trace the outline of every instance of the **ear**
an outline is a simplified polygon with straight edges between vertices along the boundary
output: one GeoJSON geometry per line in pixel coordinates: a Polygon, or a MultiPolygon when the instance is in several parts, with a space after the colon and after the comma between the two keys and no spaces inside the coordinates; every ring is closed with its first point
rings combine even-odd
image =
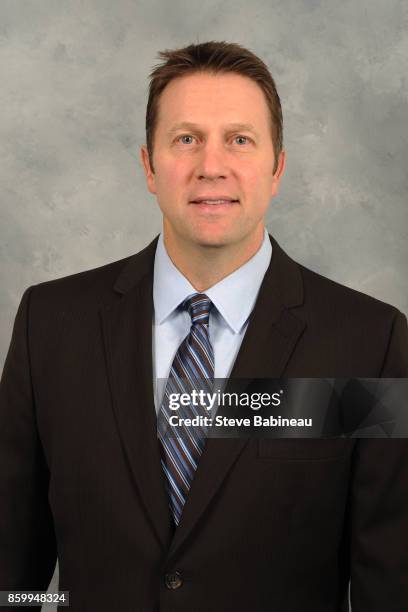
{"type": "Polygon", "coordinates": [[[148,189],[151,193],[156,194],[155,176],[150,164],[149,154],[146,145],[142,145],[140,151],[140,157],[144,170],[146,178],[146,181],[148,189]]]}
{"type": "Polygon", "coordinates": [[[277,168],[273,177],[271,193],[272,198],[278,193],[278,189],[281,178],[284,172],[286,161],[286,153],[283,149],[280,153],[277,168]]]}

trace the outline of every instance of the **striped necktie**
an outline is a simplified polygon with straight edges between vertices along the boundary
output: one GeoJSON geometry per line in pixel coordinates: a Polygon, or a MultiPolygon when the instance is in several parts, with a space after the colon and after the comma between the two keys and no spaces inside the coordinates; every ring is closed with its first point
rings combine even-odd
{"type": "Polygon", "coordinates": [[[174,426],[169,425],[169,416],[174,415],[191,417],[209,415],[204,406],[191,404],[186,407],[181,406],[176,412],[169,409],[169,395],[185,393],[191,394],[192,390],[211,392],[214,381],[214,354],[209,335],[209,315],[212,304],[211,300],[204,294],[197,293],[182,302],[182,308],[188,310],[191,318],[190,332],[182,342],[177,351],[172,364],[158,415],[158,437],[161,443],[161,462],[165,475],[170,507],[176,526],[178,525],[199,459],[203,451],[206,439],[206,428],[174,426]]]}

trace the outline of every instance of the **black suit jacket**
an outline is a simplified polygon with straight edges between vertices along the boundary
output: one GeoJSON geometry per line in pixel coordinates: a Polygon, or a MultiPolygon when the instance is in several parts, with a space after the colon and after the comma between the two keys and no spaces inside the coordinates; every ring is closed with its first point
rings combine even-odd
{"type": "MultiPolygon", "coordinates": [[[[342,612],[347,609],[347,592],[350,576],[353,612],[405,612],[408,608],[408,447],[405,439],[208,439],[177,531],[173,530],[160,463],[152,385],[152,279],[156,239],[135,255],[102,267],[27,288],[18,310],[0,388],[0,590],[47,589],[58,555],[61,590],[70,590],[72,611],[267,612],[342,612]],[[177,570],[180,575],[176,581],[170,579],[177,570]]],[[[327,279],[292,261],[271,236],[273,255],[230,378],[329,377],[406,377],[408,373],[408,339],[406,318],[396,308],[327,279]]]]}

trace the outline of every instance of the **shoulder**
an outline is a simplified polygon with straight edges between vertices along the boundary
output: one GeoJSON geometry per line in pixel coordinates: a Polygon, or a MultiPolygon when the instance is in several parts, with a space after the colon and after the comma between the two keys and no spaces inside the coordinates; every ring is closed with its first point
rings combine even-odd
{"type": "Polygon", "coordinates": [[[301,312],[310,324],[319,324],[320,328],[331,329],[337,322],[339,329],[343,325],[347,327],[359,325],[365,325],[394,320],[398,316],[404,317],[396,307],[387,302],[350,287],[324,276],[293,259],[281,247],[274,237],[270,235],[273,251],[269,275],[269,288],[272,292],[276,286],[283,297],[283,302],[301,312]]]}
{"type": "Polygon", "coordinates": [[[303,280],[304,296],[304,302],[306,310],[313,311],[326,312],[328,316],[342,316],[349,320],[359,321],[367,323],[367,319],[374,321],[393,320],[400,312],[396,307],[375,297],[342,284],[309,269],[301,264],[297,264],[303,280]]]}
{"type": "Polygon", "coordinates": [[[394,377],[405,376],[408,371],[408,330],[406,316],[393,305],[341,284],[298,264],[303,281],[304,295],[303,305],[299,307],[298,313],[306,323],[306,331],[304,335],[304,341],[312,344],[316,352],[324,356],[323,360],[329,370],[335,372],[344,372],[362,376],[389,376],[394,377]]]}
{"type": "Polygon", "coordinates": [[[79,305],[82,307],[100,303],[107,299],[112,293],[112,288],[117,277],[130,260],[132,256],[131,256],[91,269],[72,274],[59,278],[39,283],[30,287],[31,301],[35,303],[39,307],[48,309],[58,307],[68,308],[71,306],[79,305]]]}
{"type": "Polygon", "coordinates": [[[41,309],[42,313],[59,310],[92,309],[115,299],[119,294],[128,291],[147,272],[152,270],[157,239],[157,237],[152,241],[146,247],[134,254],[107,264],[59,278],[39,283],[28,288],[25,293],[29,295],[30,300],[34,307],[41,309]]]}

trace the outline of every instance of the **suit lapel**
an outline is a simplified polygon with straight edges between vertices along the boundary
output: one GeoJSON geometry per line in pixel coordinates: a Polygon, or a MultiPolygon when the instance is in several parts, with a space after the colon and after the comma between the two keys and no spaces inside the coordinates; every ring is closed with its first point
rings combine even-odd
{"type": "Polygon", "coordinates": [[[154,254],[156,243],[156,239],[142,252],[131,258],[119,277],[115,285],[115,291],[122,296],[112,304],[102,307],[100,312],[102,321],[104,340],[112,397],[112,403],[123,447],[126,455],[149,521],[162,547],[167,550],[172,533],[171,517],[161,469],[156,428],[156,416],[154,402],[152,378],[152,360],[151,337],[153,308],[152,299],[152,287],[154,254]]]}
{"type": "MultiPolygon", "coordinates": [[[[305,323],[291,312],[290,308],[303,303],[303,285],[299,266],[287,256],[274,239],[270,235],[273,251],[270,265],[266,272],[244,337],[230,376],[230,380],[258,378],[280,378],[293,350],[305,327],[305,323]]],[[[201,517],[247,443],[249,439],[221,439],[209,438],[193,479],[192,486],[183,509],[181,519],[171,544],[168,557],[174,556],[201,517]]],[[[230,388],[227,384],[225,392],[230,388]]]]}
{"type": "MultiPolygon", "coordinates": [[[[152,527],[161,545],[168,550],[168,559],[174,556],[203,514],[248,441],[244,439],[208,439],[183,510],[181,520],[172,540],[171,520],[159,454],[153,393],[152,368],[153,267],[157,237],[143,251],[130,258],[116,281],[114,289],[121,297],[114,303],[101,308],[101,314],[113,406],[123,446],[152,527]]],[[[305,326],[304,322],[290,311],[303,302],[303,287],[299,266],[286,255],[274,238],[270,237],[273,249],[270,266],[265,274],[249,324],[229,379],[280,378],[305,326]]]]}

